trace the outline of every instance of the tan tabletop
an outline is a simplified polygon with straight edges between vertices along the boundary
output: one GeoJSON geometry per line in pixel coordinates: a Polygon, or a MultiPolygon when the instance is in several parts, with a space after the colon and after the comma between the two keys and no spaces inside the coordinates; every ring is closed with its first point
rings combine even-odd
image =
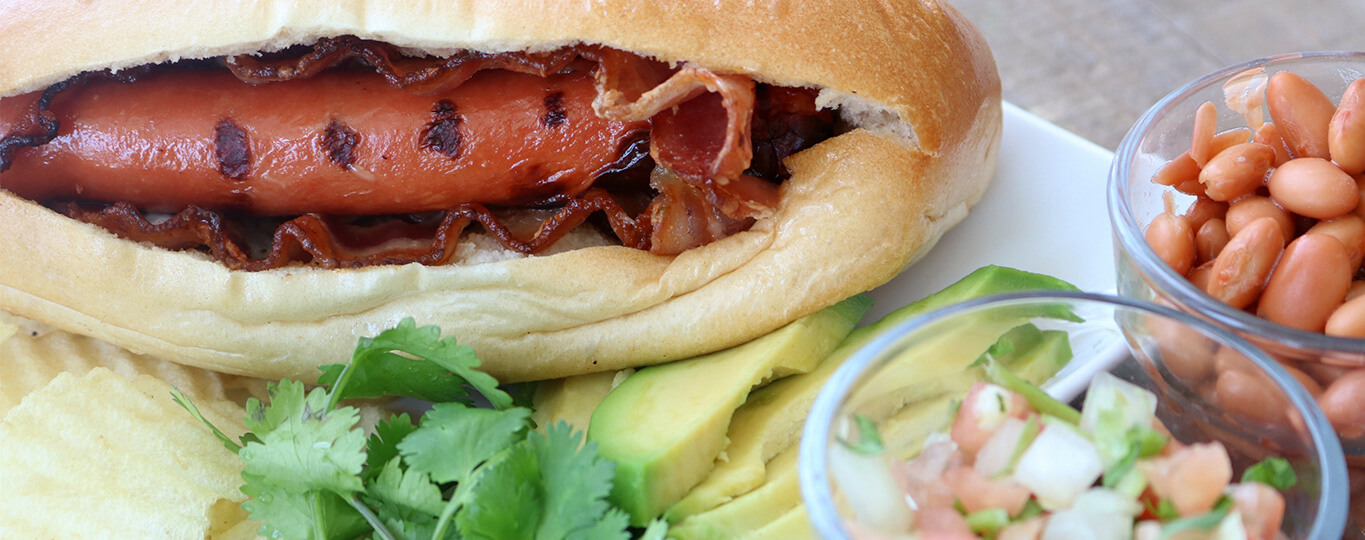
{"type": "Polygon", "coordinates": [[[1164,95],[1203,74],[1223,66],[1280,53],[1314,50],[1365,50],[1365,1],[1349,0],[948,0],[979,27],[993,49],[1002,79],[1004,98],[1028,111],[1111,150],[1141,114],[1164,95]]]}

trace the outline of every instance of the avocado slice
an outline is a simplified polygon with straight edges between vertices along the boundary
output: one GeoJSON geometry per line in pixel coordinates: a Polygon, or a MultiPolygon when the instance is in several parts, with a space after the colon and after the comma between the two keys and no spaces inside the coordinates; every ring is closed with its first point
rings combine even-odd
{"type": "Polygon", "coordinates": [[[751,534],[744,535],[744,540],[787,540],[810,539],[814,540],[817,536],[812,526],[804,504],[799,504],[773,521],[763,526],[751,534]]]}
{"type": "Polygon", "coordinates": [[[609,393],[591,416],[587,440],[597,442],[599,454],[617,463],[610,500],[631,515],[632,525],[642,526],[673,504],[710,472],[726,443],[726,432],[733,414],[754,386],[776,376],[810,371],[842,341],[871,306],[870,298],[859,295],[802,318],[774,332],[737,347],[686,360],[640,369],[609,393]]]}
{"type": "MultiPolygon", "coordinates": [[[[987,295],[1034,290],[1077,290],[1071,284],[1053,277],[1000,266],[987,266],[977,270],[935,294],[896,310],[879,321],[853,331],[834,353],[811,373],[778,380],[751,393],[748,400],[735,414],[728,435],[731,444],[725,449],[727,459],[718,461],[714,470],[706,479],[666,512],[669,522],[677,522],[720,505],[763,484],[765,476],[765,463],[797,440],[816,395],[844,360],[882,333],[919,314],[959,302],[987,295]]],[[[959,357],[960,362],[935,362],[918,377],[925,381],[940,381],[961,370],[977,353],[959,357]]],[[[927,385],[910,385],[923,399],[952,391],[953,387],[937,388],[927,385]]],[[[1014,320],[987,337],[977,337],[983,343],[992,343],[1000,332],[1018,322],[1014,320]]],[[[916,397],[908,394],[905,399],[910,402],[916,397]]]]}
{"type": "Polygon", "coordinates": [[[631,370],[621,370],[587,374],[539,382],[533,398],[533,409],[532,418],[540,430],[561,420],[574,427],[574,431],[586,431],[593,412],[615,385],[616,379],[631,370]]]}
{"type": "Polygon", "coordinates": [[[1057,330],[1041,331],[1040,340],[1025,351],[1019,352],[1010,357],[999,359],[1008,370],[1035,385],[1039,386],[1050,379],[1070,361],[1073,355],[1068,333],[1057,330]]]}
{"type": "MultiPolygon", "coordinates": [[[[766,479],[756,488],[712,509],[688,516],[670,530],[670,536],[679,540],[737,538],[757,540],[771,538],[814,538],[799,493],[795,462],[788,462],[789,455],[797,453],[800,447],[792,441],[765,465],[766,479]]],[[[888,447],[906,446],[917,451],[928,434],[946,429],[951,406],[964,395],[973,383],[985,377],[980,366],[967,365],[952,375],[935,380],[926,380],[924,394],[882,422],[880,432],[888,447]]],[[[996,343],[1009,340],[1012,350],[997,357],[998,362],[1035,384],[1039,384],[1053,375],[1072,357],[1067,332],[1051,330],[1044,331],[1031,324],[1023,324],[1004,332],[996,343]]],[[[802,377],[793,377],[756,391],[752,397],[767,393],[802,377]]],[[[731,429],[739,427],[740,413],[737,413],[731,429]]],[[[763,406],[770,406],[774,401],[766,401],[763,406]]]]}
{"type": "Polygon", "coordinates": [[[668,536],[677,540],[728,539],[744,538],[779,519],[790,510],[801,505],[801,498],[797,463],[799,452],[798,445],[792,445],[776,455],[768,465],[769,473],[767,481],[756,489],[736,498],[728,503],[691,517],[670,528],[668,536]]]}

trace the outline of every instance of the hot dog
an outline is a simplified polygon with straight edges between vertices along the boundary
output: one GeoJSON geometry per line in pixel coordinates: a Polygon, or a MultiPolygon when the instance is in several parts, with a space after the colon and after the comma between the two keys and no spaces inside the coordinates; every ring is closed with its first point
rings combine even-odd
{"type": "MultiPolygon", "coordinates": [[[[53,141],[18,152],[9,171],[0,176],[0,187],[32,200],[76,199],[130,203],[146,211],[175,213],[190,204],[208,208],[228,208],[252,214],[281,215],[309,213],[356,215],[426,212],[468,203],[524,205],[585,192],[593,179],[616,162],[633,135],[649,128],[646,122],[610,122],[592,113],[594,91],[590,72],[584,70],[542,77],[499,70],[484,71],[452,91],[434,95],[417,95],[395,88],[376,75],[333,71],[293,82],[255,86],[243,83],[226,71],[160,72],[131,83],[101,80],[59,95],[51,107],[64,127],[53,141]]],[[[36,95],[0,100],[0,134],[14,131],[36,95]]]]}
{"type": "Polygon", "coordinates": [[[346,7],[316,12],[302,3],[273,3],[269,25],[235,2],[175,15],[175,28],[131,14],[53,4],[1,23],[14,52],[0,62],[0,160],[0,226],[25,239],[0,245],[0,308],[147,353],[242,374],[307,377],[353,337],[406,316],[445,328],[478,349],[488,371],[504,380],[529,380],[661,362],[739,343],[890,278],[928,249],[980,196],[991,174],[999,137],[999,83],[985,42],[949,6],[913,5],[888,13],[872,2],[824,10],[804,2],[777,9],[681,1],[665,16],[652,4],[613,0],[591,8],[486,1],[368,12],[346,7]],[[40,54],[31,43],[55,40],[54,29],[93,18],[128,32],[112,40],[66,31],[64,54],[40,54]],[[251,240],[265,222],[266,248],[251,240]]]}

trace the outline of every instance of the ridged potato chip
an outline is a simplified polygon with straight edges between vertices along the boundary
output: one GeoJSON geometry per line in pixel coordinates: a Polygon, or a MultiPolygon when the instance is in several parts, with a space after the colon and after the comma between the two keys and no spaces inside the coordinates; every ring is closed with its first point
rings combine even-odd
{"type": "Polygon", "coordinates": [[[60,331],[41,324],[0,312],[0,375],[0,416],[20,402],[23,397],[47,384],[61,373],[84,374],[97,367],[104,367],[130,380],[144,374],[158,378],[176,387],[193,399],[225,399],[244,404],[247,397],[265,398],[265,384],[263,380],[240,377],[185,366],[148,356],[138,355],[101,341],[60,331]]]}
{"type": "MultiPolygon", "coordinates": [[[[145,374],[130,380],[105,367],[96,367],[83,374],[61,373],[8,411],[0,423],[0,484],[3,488],[3,501],[0,505],[0,538],[205,538],[212,531],[254,534],[255,524],[242,524],[245,517],[239,506],[242,462],[199,422],[170,398],[170,384],[145,374]]],[[[235,438],[245,431],[242,406],[224,399],[195,399],[204,416],[235,438]]]]}

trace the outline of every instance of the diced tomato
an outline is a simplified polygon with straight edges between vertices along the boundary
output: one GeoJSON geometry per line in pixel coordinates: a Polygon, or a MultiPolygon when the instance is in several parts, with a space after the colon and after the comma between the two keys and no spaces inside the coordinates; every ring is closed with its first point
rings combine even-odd
{"type": "Polygon", "coordinates": [[[956,467],[962,463],[962,456],[955,443],[947,439],[938,439],[927,444],[919,456],[912,460],[893,465],[893,470],[897,477],[897,481],[907,495],[917,507],[938,506],[951,506],[953,502],[953,493],[941,480],[943,473],[950,468],[956,467]]]}
{"type": "Polygon", "coordinates": [[[946,540],[952,538],[976,538],[963,516],[956,510],[950,507],[932,507],[928,508],[921,508],[916,517],[916,528],[924,539],[935,538],[946,540]]]}
{"type": "Polygon", "coordinates": [[[1182,517],[1209,512],[1228,486],[1232,476],[1231,464],[1227,452],[1219,442],[1192,444],[1167,456],[1161,456],[1139,462],[1138,466],[1149,481],[1152,489],[1160,498],[1169,500],[1182,517]]]}
{"type": "Polygon", "coordinates": [[[951,428],[951,438],[970,459],[982,448],[1005,418],[1013,417],[1023,419],[1033,410],[1023,397],[1000,386],[983,382],[977,382],[972,387],[959,408],[957,416],[951,428]]]}
{"type": "Polygon", "coordinates": [[[1002,508],[1011,516],[1016,515],[1021,511],[1031,496],[1029,490],[1007,478],[996,480],[988,479],[972,467],[960,466],[945,472],[942,479],[968,513],[995,508],[1002,508]]]}
{"type": "Polygon", "coordinates": [[[1285,510],[1285,501],[1282,494],[1269,485],[1257,482],[1232,485],[1228,490],[1229,496],[1233,499],[1235,507],[1240,512],[1249,540],[1272,540],[1277,537],[1285,510]]]}

